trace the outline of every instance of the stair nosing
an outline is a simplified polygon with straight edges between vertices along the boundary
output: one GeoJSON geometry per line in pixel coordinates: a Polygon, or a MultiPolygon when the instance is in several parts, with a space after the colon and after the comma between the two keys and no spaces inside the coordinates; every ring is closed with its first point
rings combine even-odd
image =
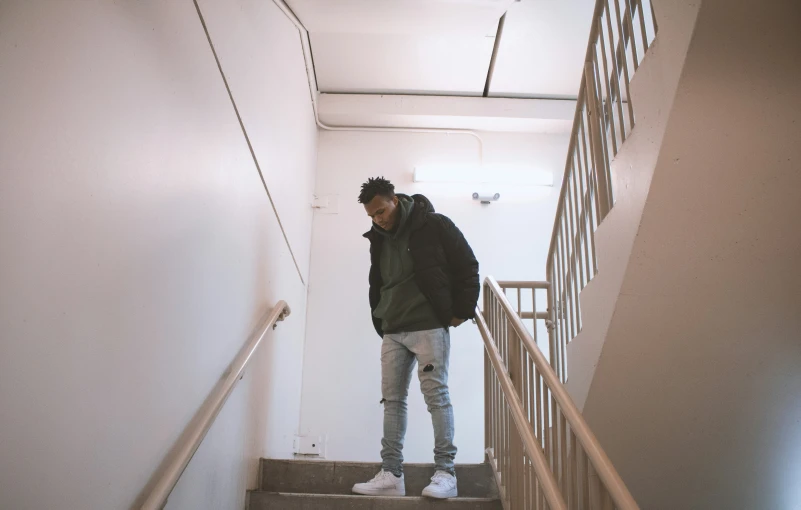
{"type": "MultiPolygon", "coordinates": [[[[273,462],[299,464],[303,463],[314,464],[340,464],[366,466],[381,466],[381,461],[372,462],[354,461],[342,461],[321,459],[317,460],[307,459],[276,459],[262,458],[260,462],[273,462]]],[[[433,468],[437,465],[433,463],[410,463],[404,462],[402,466],[416,468],[418,467],[433,468]]],[[[479,468],[489,465],[486,463],[474,463],[462,464],[460,463],[455,465],[458,468],[479,468]]]]}
{"type": "Polygon", "coordinates": [[[439,500],[435,498],[429,498],[422,496],[377,496],[354,494],[324,494],[310,493],[282,492],[255,490],[248,492],[255,494],[291,496],[307,497],[331,499],[379,499],[394,500],[412,500],[450,501],[473,502],[493,502],[500,500],[497,498],[458,497],[439,500]]]}

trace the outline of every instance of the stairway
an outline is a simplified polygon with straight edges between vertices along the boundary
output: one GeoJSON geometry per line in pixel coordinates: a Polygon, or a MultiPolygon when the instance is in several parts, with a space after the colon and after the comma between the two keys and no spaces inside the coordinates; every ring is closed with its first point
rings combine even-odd
{"type": "Polygon", "coordinates": [[[433,464],[408,464],[404,465],[407,496],[390,498],[355,495],[351,493],[352,485],[369,480],[380,470],[380,464],[372,463],[277,460],[262,459],[261,463],[259,489],[249,493],[248,510],[396,510],[427,509],[454,510],[501,510],[502,508],[493,474],[489,466],[485,464],[456,466],[460,497],[444,501],[422,498],[420,494],[434,472],[433,464]]]}

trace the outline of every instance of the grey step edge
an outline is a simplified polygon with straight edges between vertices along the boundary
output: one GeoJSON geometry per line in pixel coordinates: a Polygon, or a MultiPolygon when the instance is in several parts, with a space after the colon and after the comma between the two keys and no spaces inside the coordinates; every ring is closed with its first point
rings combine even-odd
{"type": "Polygon", "coordinates": [[[248,494],[248,510],[255,510],[502,510],[501,500],[486,498],[455,498],[447,500],[436,500],[420,497],[378,497],[350,495],[301,494],[276,493],[255,491],[248,494]]]}
{"type": "MultiPolygon", "coordinates": [[[[379,463],[366,463],[304,460],[284,460],[262,459],[260,467],[260,490],[278,493],[351,495],[353,484],[368,481],[382,468],[379,463]]],[[[488,464],[456,465],[459,493],[461,497],[498,499],[499,495],[494,476],[488,464]]],[[[419,496],[429,483],[434,471],[434,464],[404,464],[406,492],[407,496],[419,496]]]]}

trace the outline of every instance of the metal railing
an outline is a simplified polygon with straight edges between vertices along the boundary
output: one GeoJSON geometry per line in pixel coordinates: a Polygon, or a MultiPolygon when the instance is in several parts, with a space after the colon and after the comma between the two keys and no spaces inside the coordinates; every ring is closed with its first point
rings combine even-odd
{"type": "MultiPolygon", "coordinates": [[[[563,354],[567,345],[582,329],[579,293],[598,272],[594,233],[615,203],[610,163],[635,126],[635,114],[630,91],[630,82],[655,36],[657,27],[650,0],[598,0],[593,14],[590,35],[561,189],[547,261],[546,277],[553,284],[550,306],[556,339],[556,352],[563,354]]],[[[555,366],[561,382],[567,380],[566,356],[562,355],[555,366]]]]}
{"type": "Polygon", "coordinates": [[[282,321],[292,313],[286,302],[280,300],[268,314],[235,358],[200,410],[182,435],[170,457],[166,460],[140,508],[144,510],[161,510],[166,504],[169,496],[200,445],[238,382],[241,378],[249,362],[269,331],[275,328],[277,322],[282,321]]]}
{"type": "Polygon", "coordinates": [[[565,355],[564,345],[557,344],[555,335],[551,334],[553,327],[553,323],[548,303],[552,303],[551,284],[546,281],[497,281],[498,285],[503,291],[508,300],[514,305],[518,316],[529,329],[532,335],[534,342],[541,350],[546,359],[550,360],[551,367],[556,371],[565,355]],[[541,329],[545,329],[546,336],[548,340],[547,349],[543,349],[539,339],[541,329]],[[538,309],[538,303],[544,304],[546,309],[538,309]]]}
{"type": "MultiPolygon", "coordinates": [[[[505,289],[490,277],[484,282],[484,310],[477,313],[477,321],[485,346],[485,440],[488,459],[496,475],[505,510],[558,509],[605,510],[609,509],[632,510],[639,508],[563,386],[556,373],[537,346],[535,340],[507,298],[505,289]]],[[[547,286],[547,282],[535,282],[536,288],[547,286]]]]}

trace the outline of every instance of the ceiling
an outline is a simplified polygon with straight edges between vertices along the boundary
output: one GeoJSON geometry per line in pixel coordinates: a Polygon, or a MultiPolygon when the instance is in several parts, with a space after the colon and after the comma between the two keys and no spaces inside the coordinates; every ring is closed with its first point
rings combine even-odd
{"type": "Polygon", "coordinates": [[[479,96],[483,94],[500,17],[507,12],[489,95],[496,97],[534,98],[574,98],[577,94],[595,0],[395,0],[286,0],[310,34],[312,53],[320,92],[355,94],[404,94],[466,96],[479,96]]]}

